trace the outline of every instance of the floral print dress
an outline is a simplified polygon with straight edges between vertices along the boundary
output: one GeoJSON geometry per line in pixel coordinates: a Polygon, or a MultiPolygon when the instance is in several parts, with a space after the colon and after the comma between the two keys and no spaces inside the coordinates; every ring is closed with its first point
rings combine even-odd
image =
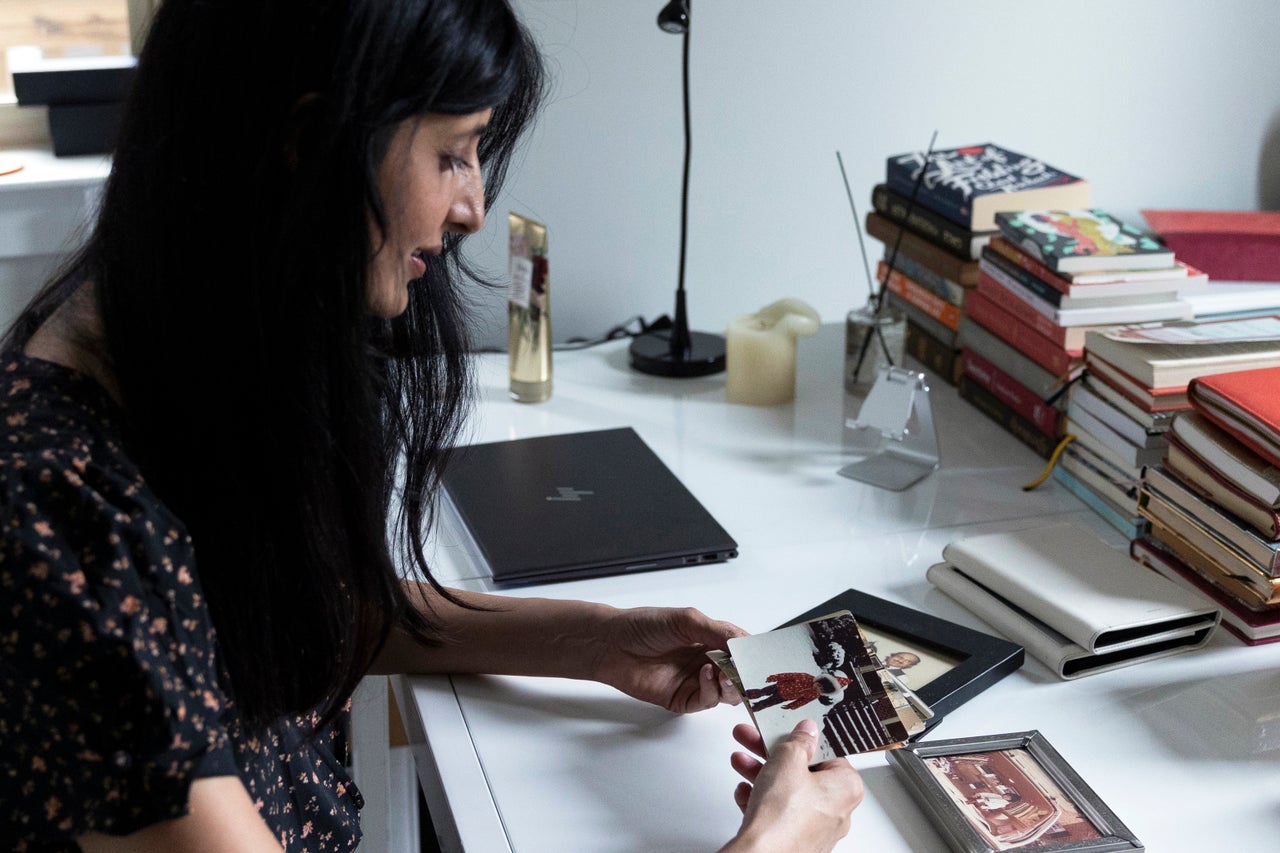
{"type": "Polygon", "coordinates": [[[358,840],[361,799],[344,766],[343,726],[308,737],[317,722],[315,715],[280,721],[266,732],[249,733],[223,690],[217,640],[201,589],[191,537],[153,493],[123,450],[117,406],[94,381],[59,365],[13,353],[0,354],[0,682],[0,849],[43,851],[77,850],[73,838],[88,831],[124,834],[185,813],[190,783],[201,776],[238,775],[261,814],[287,852],[353,850],[358,840]]]}

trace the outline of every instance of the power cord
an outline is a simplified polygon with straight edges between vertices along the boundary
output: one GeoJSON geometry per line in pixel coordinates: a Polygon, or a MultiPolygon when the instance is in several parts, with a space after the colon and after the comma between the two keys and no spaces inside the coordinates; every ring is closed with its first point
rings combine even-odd
{"type": "MultiPolygon", "coordinates": [[[[602,335],[593,338],[573,337],[552,347],[553,352],[581,350],[624,338],[631,338],[654,331],[669,329],[673,326],[671,318],[663,313],[651,323],[646,323],[642,315],[634,315],[623,322],[610,328],[602,335]]],[[[477,353],[495,353],[506,352],[505,348],[497,347],[481,347],[473,351],[477,353]]]]}

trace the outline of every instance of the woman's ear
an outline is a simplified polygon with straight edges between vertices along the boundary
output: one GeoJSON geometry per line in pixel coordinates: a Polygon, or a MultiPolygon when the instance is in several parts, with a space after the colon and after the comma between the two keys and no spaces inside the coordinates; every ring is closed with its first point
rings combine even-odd
{"type": "Polygon", "coordinates": [[[311,134],[315,132],[315,127],[318,122],[324,99],[319,92],[308,92],[299,97],[290,112],[288,123],[284,154],[286,163],[291,172],[296,172],[300,163],[305,157],[309,146],[311,134]]]}

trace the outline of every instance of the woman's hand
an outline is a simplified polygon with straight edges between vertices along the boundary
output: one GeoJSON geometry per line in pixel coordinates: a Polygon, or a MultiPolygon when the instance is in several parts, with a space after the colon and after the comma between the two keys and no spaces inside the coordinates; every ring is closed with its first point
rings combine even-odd
{"type": "MultiPolygon", "coordinates": [[[[735,752],[731,758],[732,767],[747,780],[736,786],[735,800],[744,813],[743,824],[737,835],[720,853],[742,853],[759,850],[827,853],[848,833],[851,813],[862,801],[864,791],[859,773],[844,759],[828,760],[809,769],[808,764],[817,750],[817,726],[806,719],[784,740],[775,746],[768,761],[763,763],[749,753],[735,752]]],[[[756,727],[741,723],[733,731],[734,739],[758,756],[764,755],[764,745],[756,727]]]]}
{"type": "Polygon", "coordinates": [[[726,650],[729,637],[744,636],[746,632],[730,623],[713,620],[694,608],[637,608],[619,611],[604,623],[594,678],[631,696],[678,713],[686,713],[710,708],[721,702],[737,704],[740,700],[734,687],[722,678],[717,667],[708,661],[706,651],[713,649],[726,650]]]}

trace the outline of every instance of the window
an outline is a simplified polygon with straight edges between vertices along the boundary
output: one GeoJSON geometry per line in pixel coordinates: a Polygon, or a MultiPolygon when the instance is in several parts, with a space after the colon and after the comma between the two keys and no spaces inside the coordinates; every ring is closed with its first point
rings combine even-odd
{"type": "Polygon", "coordinates": [[[130,54],[140,44],[147,23],[159,0],[0,0],[0,147],[17,147],[41,144],[47,140],[46,111],[38,107],[18,108],[14,102],[12,83],[5,54],[9,47],[34,45],[51,57],[102,54],[130,54]]]}

